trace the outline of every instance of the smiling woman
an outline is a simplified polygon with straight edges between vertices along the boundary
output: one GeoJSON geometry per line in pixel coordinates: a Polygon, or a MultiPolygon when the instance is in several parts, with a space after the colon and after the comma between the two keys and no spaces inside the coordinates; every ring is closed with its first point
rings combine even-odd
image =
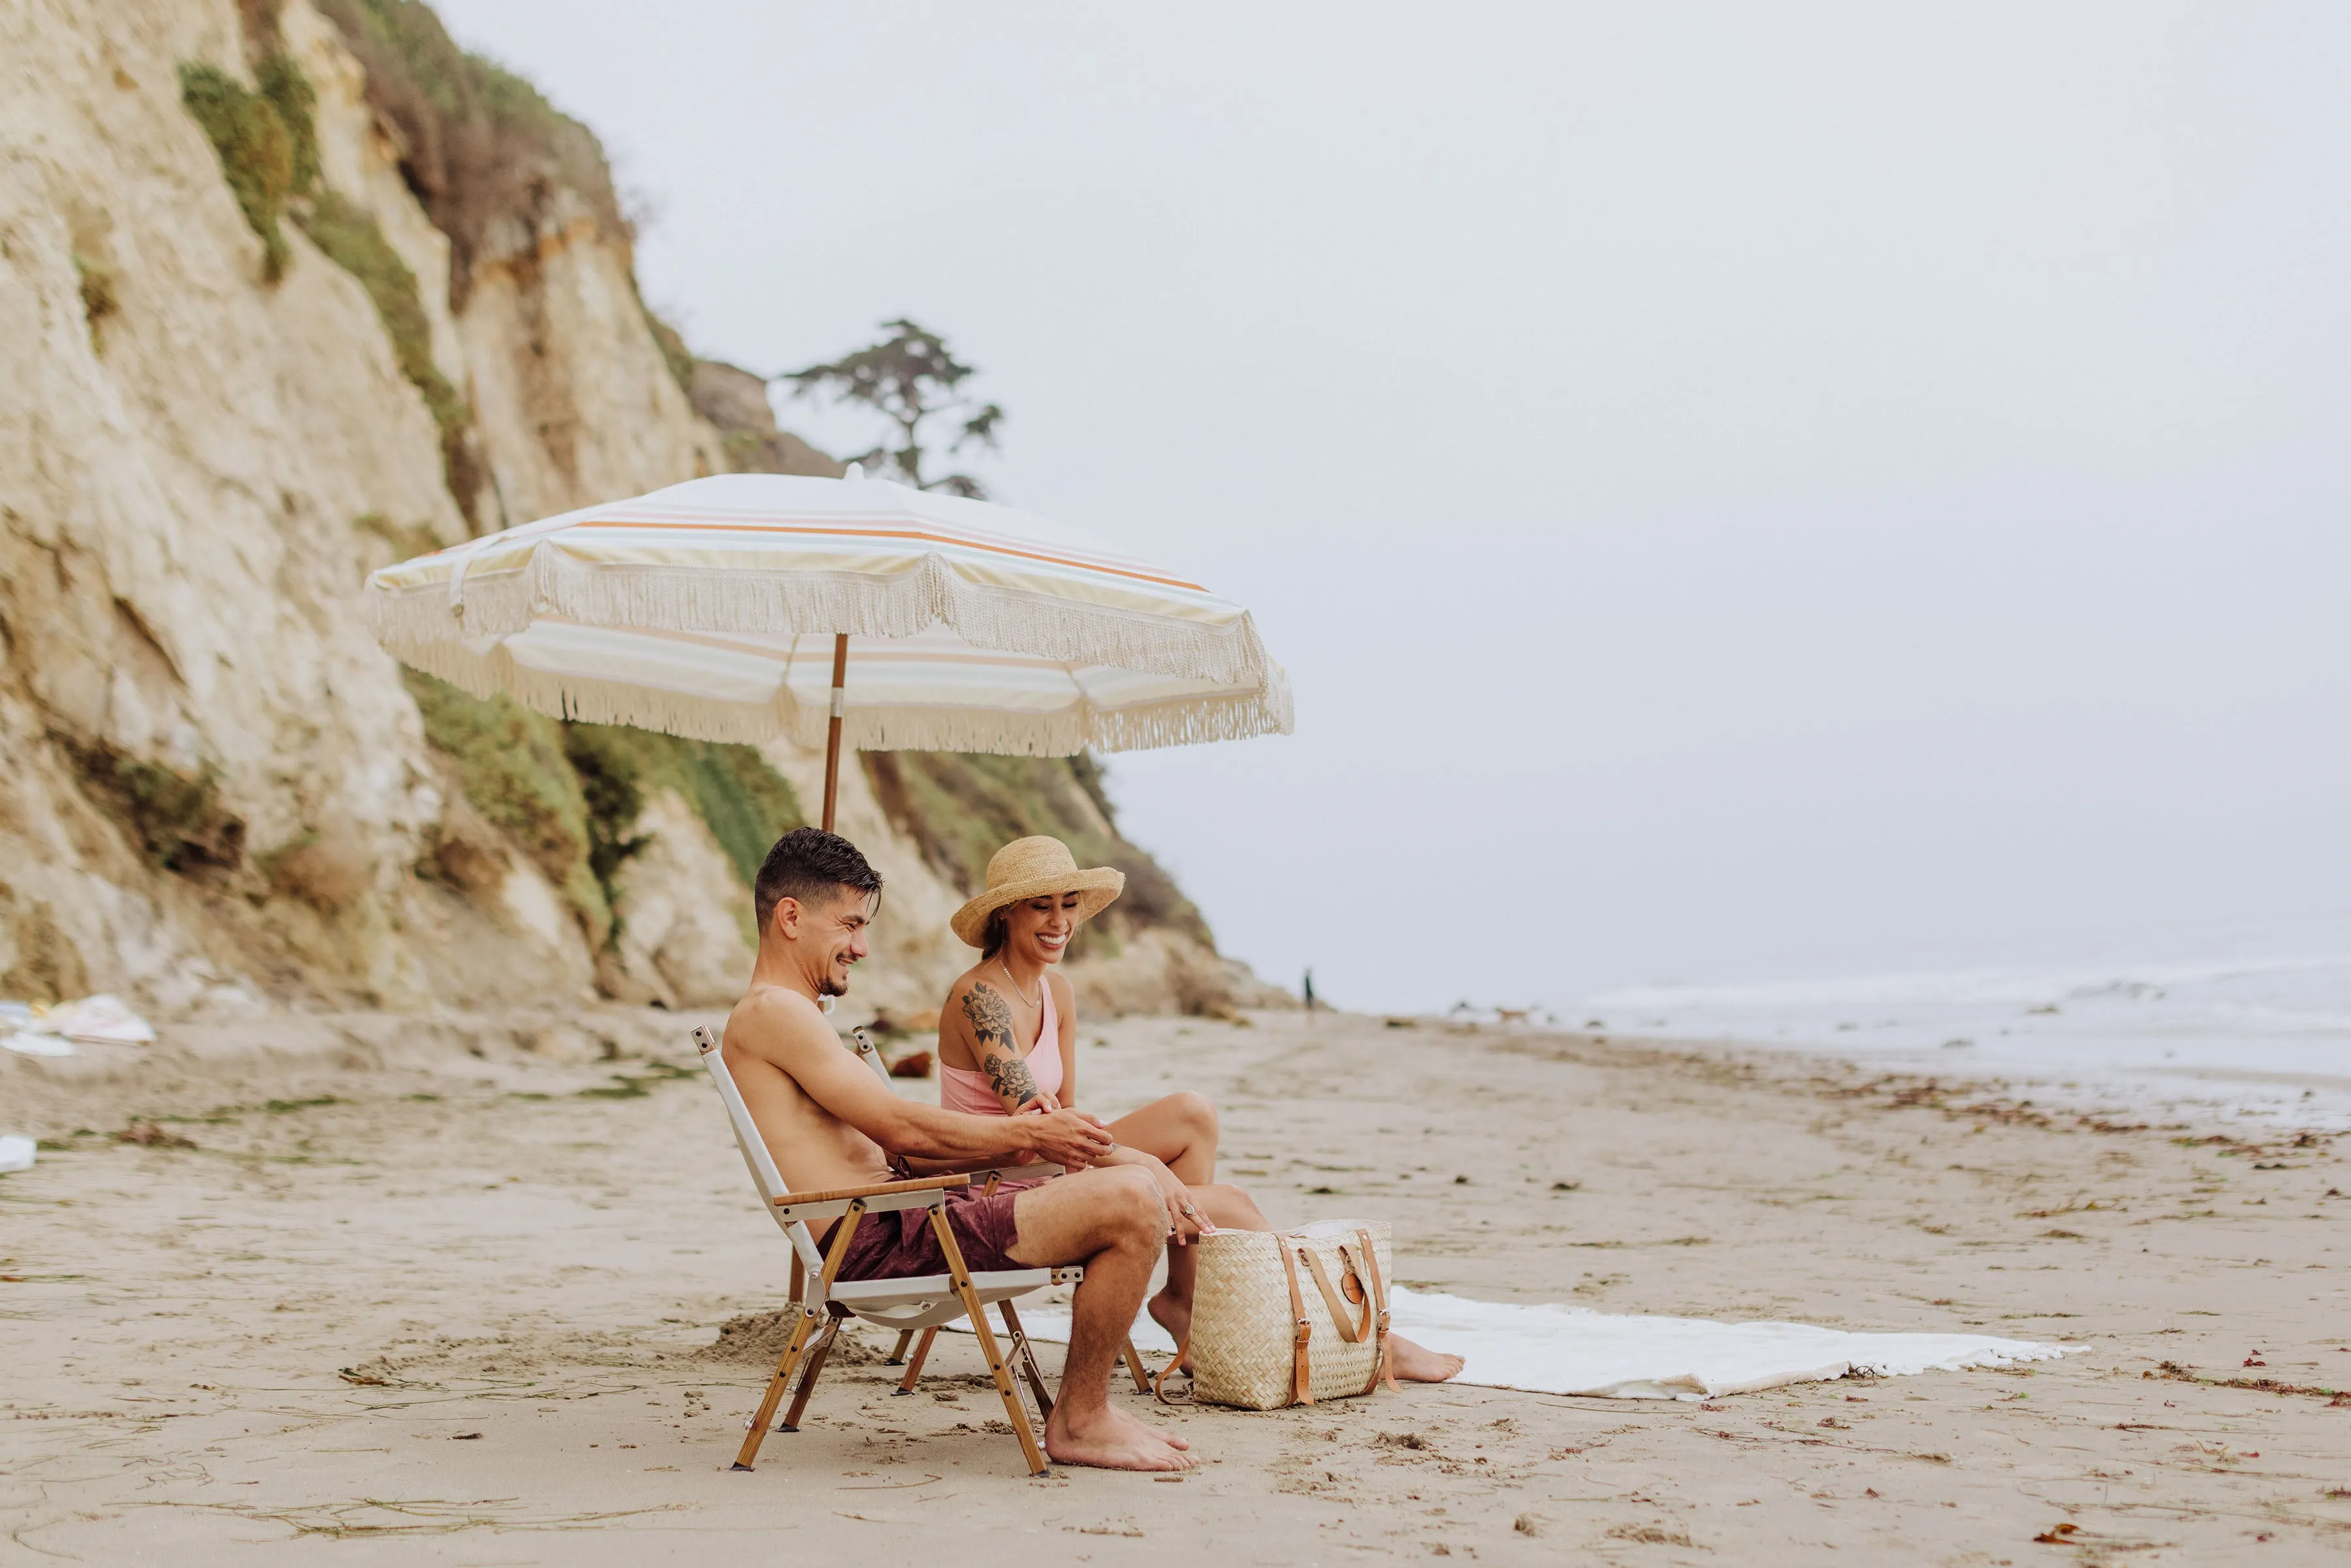
{"type": "MultiPolygon", "coordinates": [[[[955,981],[941,1009],[939,1044],[942,1107],[979,1115],[1036,1114],[1077,1106],[1076,997],[1056,968],[1079,926],[1119,897],[1126,878],[1114,868],[1081,869],[1061,840],[1039,835],[1008,843],[988,861],[985,890],[964,905],[950,921],[957,937],[982,951],[981,962],[955,981]]],[[[1203,1228],[1268,1229],[1268,1223],[1244,1190],[1214,1182],[1218,1133],[1216,1107],[1201,1093],[1184,1092],[1162,1098],[1107,1124],[1116,1144],[1101,1164],[1142,1166],[1152,1175],[1167,1207],[1170,1241],[1166,1283],[1148,1310],[1180,1344],[1188,1327],[1196,1256],[1185,1242],[1203,1228]]]]}

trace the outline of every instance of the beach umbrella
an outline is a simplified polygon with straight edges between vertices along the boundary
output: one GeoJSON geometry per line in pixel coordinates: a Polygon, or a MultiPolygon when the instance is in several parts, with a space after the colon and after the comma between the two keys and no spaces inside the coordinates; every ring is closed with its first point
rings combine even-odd
{"type": "Polygon", "coordinates": [[[1291,731],[1290,693],[1245,608],[1182,576],[1030,513],[864,477],[854,466],[847,479],[751,474],[707,477],[524,525],[373,571],[363,597],[375,635],[401,661],[482,697],[503,694],[555,717],[632,726],[707,740],[756,743],[782,736],[827,748],[823,826],[833,826],[840,754],[848,749],[934,749],[1045,756],[1153,747],[1291,731]]]}

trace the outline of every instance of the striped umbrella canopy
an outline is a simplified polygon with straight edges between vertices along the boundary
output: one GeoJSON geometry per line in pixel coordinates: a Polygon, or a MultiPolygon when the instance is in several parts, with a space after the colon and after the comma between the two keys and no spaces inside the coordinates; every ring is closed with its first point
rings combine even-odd
{"type": "Polygon", "coordinates": [[[1291,731],[1290,692],[1246,610],[1194,581],[1032,514],[861,476],[843,479],[767,475],[717,476],[544,519],[380,570],[368,578],[364,600],[376,636],[400,660],[481,696],[504,694],[552,716],[640,727],[704,739],[755,743],[781,736],[828,747],[824,825],[832,826],[841,749],[932,749],[1040,755],[1153,747],[1291,731]]]}

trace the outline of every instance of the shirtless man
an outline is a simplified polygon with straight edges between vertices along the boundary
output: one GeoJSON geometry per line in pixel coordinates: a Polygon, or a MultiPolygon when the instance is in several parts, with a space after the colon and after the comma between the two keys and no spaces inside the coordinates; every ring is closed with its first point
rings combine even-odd
{"type": "MultiPolygon", "coordinates": [[[[787,1186],[803,1192],[898,1180],[903,1167],[929,1171],[982,1168],[1027,1154],[1071,1167],[1068,1175],[1036,1186],[986,1196],[977,1187],[947,1191],[945,1213],[971,1270],[1083,1264],[1059,1397],[1045,1427],[1045,1451],[1058,1462],[1144,1470],[1190,1469],[1188,1445],[1109,1406],[1109,1382],[1165,1239],[1198,1234],[1198,1221],[1176,1211],[1143,1168],[1085,1168],[1116,1146],[1096,1118],[1073,1109],[1019,1117],[967,1115],[900,1099],[841,1044],[818,999],[847,994],[851,967],[863,957],[882,880],[848,840],[809,827],[787,833],[769,852],[754,885],[760,939],[751,987],[727,1019],[724,1059],[787,1186]]],[[[854,1232],[839,1277],[856,1281],[942,1273],[946,1266],[923,1208],[868,1215],[854,1232]]]]}

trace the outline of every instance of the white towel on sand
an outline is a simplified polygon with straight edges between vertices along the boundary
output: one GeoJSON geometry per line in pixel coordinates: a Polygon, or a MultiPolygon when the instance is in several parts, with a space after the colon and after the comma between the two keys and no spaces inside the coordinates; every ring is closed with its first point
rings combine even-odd
{"type": "MultiPolygon", "coordinates": [[[[1455,1382],[1560,1395],[1693,1400],[1859,1373],[1890,1376],[2053,1359],[2085,1346],[2064,1346],[1978,1335],[1903,1333],[1856,1333],[1783,1322],[1724,1322],[1708,1320],[1602,1313],[1563,1305],[1493,1303],[1396,1287],[1392,1293],[1392,1330],[1430,1348],[1464,1355],[1467,1364],[1455,1382]]],[[[1067,1343],[1070,1321],[1066,1309],[1042,1307],[1020,1312],[1022,1326],[1038,1342],[1067,1343]]],[[[1168,1356],[1176,1346],[1156,1323],[1144,1316],[1138,1319],[1133,1335],[1137,1350],[1168,1356]]]]}

